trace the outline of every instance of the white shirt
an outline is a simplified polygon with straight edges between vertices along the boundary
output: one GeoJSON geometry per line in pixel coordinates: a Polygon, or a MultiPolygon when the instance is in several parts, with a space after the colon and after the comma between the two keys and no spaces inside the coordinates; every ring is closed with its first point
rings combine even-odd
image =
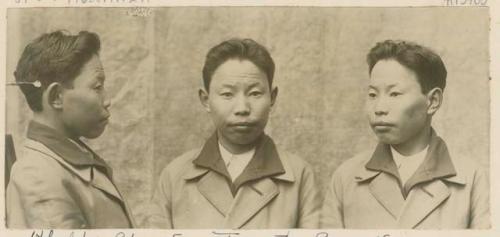
{"type": "Polygon", "coordinates": [[[219,149],[224,162],[233,182],[235,181],[237,177],[241,175],[241,174],[252,158],[254,154],[256,149],[254,148],[246,152],[239,154],[233,154],[225,149],[224,146],[219,143],[219,149]]]}
{"type": "Polygon", "coordinates": [[[413,155],[407,156],[405,156],[401,154],[391,146],[391,150],[393,157],[394,160],[398,169],[398,170],[403,187],[408,180],[415,172],[422,163],[424,160],[426,156],[428,148],[428,145],[426,148],[419,152],[413,155]]]}

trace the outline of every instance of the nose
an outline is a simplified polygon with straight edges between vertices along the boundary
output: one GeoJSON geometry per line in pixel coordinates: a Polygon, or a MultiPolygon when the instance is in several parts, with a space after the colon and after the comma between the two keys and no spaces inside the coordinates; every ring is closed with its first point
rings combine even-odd
{"type": "Polygon", "coordinates": [[[385,99],[381,98],[378,98],[374,103],[374,111],[375,115],[380,116],[389,114],[388,113],[388,106],[385,99]]]}
{"type": "Polygon", "coordinates": [[[246,96],[239,96],[236,98],[234,109],[234,114],[237,115],[241,116],[245,116],[250,114],[250,107],[248,99],[247,100],[246,96]]]}

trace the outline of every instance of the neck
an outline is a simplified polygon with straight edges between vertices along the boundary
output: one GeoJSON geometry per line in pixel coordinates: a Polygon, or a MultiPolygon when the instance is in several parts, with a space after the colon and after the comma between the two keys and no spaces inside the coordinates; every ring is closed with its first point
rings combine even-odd
{"type": "Polygon", "coordinates": [[[36,112],[33,117],[33,121],[42,124],[51,128],[55,130],[59,133],[71,139],[76,140],[78,139],[78,137],[73,135],[67,130],[62,122],[54,116],[49,115],[42,112],[36,112]]]}
{"type": "Polygon", "coordinates": [[[428,126],[427,127],[423,129],[418,133],[406,141],[402,143],[394,145],[392,145],[393,148],[402,155],[406,156],[410,156],[418,153],[426,148],[430,142],[431,134],[431,128],[432,127],[428,126]]]}
{"type": "Polygon", "coordinates": [[[219,141],[224,148],[231,153],[236,155],[241,154],[247,152],[251,150],[256,147],[256,142],[254,142],[250,144],[235,144],[228,141],[222,136],[219,133],[218,135],[219,141]]]}

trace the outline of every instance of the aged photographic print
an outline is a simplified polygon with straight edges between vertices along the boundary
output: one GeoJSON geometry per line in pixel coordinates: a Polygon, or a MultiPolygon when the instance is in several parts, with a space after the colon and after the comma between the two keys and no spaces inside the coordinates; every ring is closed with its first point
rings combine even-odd
{"type": "Polygon", "coordinates": [[[285,6],[160,6],[139,8],[115,7],[42,7],[6,9],[5,132],[5,221],[7,229],[198,229],[407,229],[430,230],[491,229],[490,180],[490,15],[489,7],[342,7],[285,6]]]}

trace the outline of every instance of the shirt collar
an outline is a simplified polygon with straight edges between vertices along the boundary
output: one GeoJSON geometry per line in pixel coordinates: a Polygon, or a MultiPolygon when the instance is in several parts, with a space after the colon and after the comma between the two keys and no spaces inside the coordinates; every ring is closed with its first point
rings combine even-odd
{"type": "MultiPolygon", "coordinates": [[[[416,154],[408,156],[405,156],[398,152],[394,147],[390,146],[393,159],[397,167],[399,167],[404,164],[407,165],[414,165],[418,166],[424,160],[428,150],[428,146],[427,146],[416,154]]],[[[415,171],[416,169],[418,167],[415,167],[415,171]]]]}
{"type": "MultiPolygon", "coordinates": [[[[453,177],[457,175],[457,173],[454,166],[445,143],[440,137],[436,135],[435,131],[432,128],[430,142],[427,151],[427,153],[422,163],[402,188],[402,192],[405,197],[407,196],[412,187],[418,184],[436,179],[453,177]]],[[[385,172],[399,178],[396,165],[393,159],[390,147],[388,144],[379,143],[376,148],[371,158],[365,166],[367,170],[385,172]]]]}
{"type": "MultiPolygon", "coordinates": [[[[284,174],[285,170],[283,166],[275,145],[271,138],[264,134],[259,139],[256,146],[254,155],[253,156],[249,163],[241,174],[235,181],[233,184],[236,189],[243,184],[250,181],[273,176],[284,174]]],[[[231,180],[224,163],[223,159],[219,150],[217,134],[215,133],[207,140],[196,159],[192,161],[196,165],[213,171],[225,176],[229,180],[231,180]]]]}
{"type": "Polygon", "coordinates": [[[79,140],[72,140],[50,127],[34,121],[30,121],[27,132],[27,136],[28,138],[39,142],[43,144],[71,165],[80,166],[95,166],[99,168],[111,178],[112,176],[112,170],[105,162],[84,143],[79,140]]]}
{"type": "Polygon", "coordinates": [[[233,154],[226,149],[220,142],[218,142],[219,150],[221,154],[221,156],[226,166],[227,167],[232,160],[233,159],[246,159],[250,160],[253,156],[255,153],[255,146],[254,148],[240,154],[233,154]]]}

